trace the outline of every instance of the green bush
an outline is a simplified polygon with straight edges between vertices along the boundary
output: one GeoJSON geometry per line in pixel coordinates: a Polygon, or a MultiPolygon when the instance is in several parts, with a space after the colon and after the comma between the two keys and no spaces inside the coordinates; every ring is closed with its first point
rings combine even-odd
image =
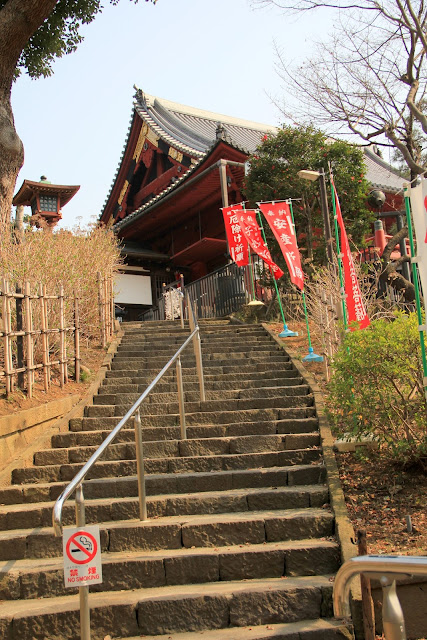
{"type": "Polygon", "coordinates": [[[368,329],[348,333],[333,362],[333,375],[329,384],[328,409],[336,434],[360,437],[368,435],[375,437],[380,444],[382,454],[390,457],[403,466],[419,463],[427,469],[427,409],[423,385],[423,377],[417,317],[413,314],[398,313],[392,321],[385,319],[373,321],[368,329]]]}

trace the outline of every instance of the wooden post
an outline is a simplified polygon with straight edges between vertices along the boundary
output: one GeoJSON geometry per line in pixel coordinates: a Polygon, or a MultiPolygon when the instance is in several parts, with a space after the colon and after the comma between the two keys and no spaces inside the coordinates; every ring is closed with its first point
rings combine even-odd
{"type": "Polygon", "coordinates": [[[105,316],[104,314],[105,310],[103,300],[103,291],[101,273],[99,272],[97,273],[98,285],[98,292],[99,314],[100,327],[101,341],[101,347],[106,348],[105,322],[105,316]]]}
{"type": "Polygon", "coordinates": [[[80,382],[80,330],[79,307],[79,300],[77,296],[77,290],[74,293],[74,340],[75,362],[75,378],[76,382],[80,382]]]}
{"type": "Polygon", "coordinates": [[[109,293],[108,278],[106,275],[103,279],[104,303],[105,309],[104,313],[106,320],[106,339],[107,343],[111,340],[111,331],[110,312],[109,293]]]}
{"type": "Polygon", "coordinates": [[[3,291],[3,299],[2,303],[3,321],[4,347],[4,362],[6,382],[6,394],[7,396],[13,391],[12,376],[11,347],[10,328],[10,308],[8,295],[9,293],[9,283],[4,279],[2,285],[3,291]]]}
{"type": "Polygon", "coordinates": [[[115,311],[114,290],[114,279],[112,274],[110,277],[110,293],[111,297],[110,300],[111,308],[112,330],[112,337],[113,337],[115,329],[115,311]]]}
{"type": "Polygon", "coordinates": [[[46,334],[46,343],[47,365],[47,371],[48,385],[50,388],[51,380],[51,369],[50,358],[49,335],[49,319],[48,306],[47,289],[46,285],[43,285],[43,299],[44,305],[43,303],[44,313],[44,323],[46,334]]]}
{"type": "Polygon", "coordinates": [[[49,358],[47,338],[46,315],[45,285],[40,282],[39,289],[40,310],[41,324],[42,355],[44,388],[45,392],[48,392],[50,383],[49,376],[49,358]]]}
{"type": "Polygon", "coordinates": [[[33,342],[33,327],[31,303],[31,291],[30,284],[27,280],[24,285],[24,300],[26,320],[27,363],[27,395],[30,399],[32,396],[32,389],[34,381],[34,373],[33,342]]]}
{"type": "MultiPolygon", "coordinates": [[[[17,368],[21,370],[24,366],[24,335],[17,335],[17,368]]],[[[16,318],[17,332],[22,332],[23,330],[22,300],[22,297],[16,297],[16,318]]],[[[23,390],[25,385],[25,375],[23,371],[18,373],[17,384],[20,389],[23,390]]],[[[16,294],[22,294],[22,289],[17,283],[15,287],[16,294]]]]}
{"type": "Polygon", "coordinates": [[[60,385],[62,389],[66,382],[66,377],[65,370],[66,366],[65,357],[65,337],[64,310],[64,290],[63,285],[60,285],[59,303],[60,309],[59,317],[60,325],[59,335],[60,337],[60,385]]]}
{"type": "MultiPolygon", "coordinates": [[[[365,640],[375,640],[375,618],[373,600],[372,601],[370,579],[363,574],[360,575],[362,599],[362,607],[364,634],[365,640]]],[[[367,549],[366,530],[357,530],[357,537],[358,551],[359,555],[363,556],[368,554],[367,549]]]]}

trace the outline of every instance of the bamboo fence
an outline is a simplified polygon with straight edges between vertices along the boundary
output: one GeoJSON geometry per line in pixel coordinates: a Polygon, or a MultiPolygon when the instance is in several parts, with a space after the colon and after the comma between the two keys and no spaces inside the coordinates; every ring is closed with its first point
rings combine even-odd
{"type": "MultiPolygon", "coordinates": [[[[47,393],[53,380],[59,378],[61,389],[67,384],[71,374],[75,381],[79,381],[81,368],[79,299],[76,291],[73,296],[64,296],[64,286],[59,285],[59,294],[48,295],[45,285],[40,284],[37,291],[32,291],[30,283],[25,281],[23,288],[17,285],[13,289],[8,281],[3,279],[0,291],[0,382],[3,378],[7,397],[17,388],[25,391],[28,397],[32,397],[37,371],[40,371],[44,389],[47,393]],[[49,327],[50,322],[55,326],[49,327]]],[[[114,302],[112,277],[102,277],[98,275],[99,294],[100,340],[104,348],[112,338],[114,330],[114,302]]]]}

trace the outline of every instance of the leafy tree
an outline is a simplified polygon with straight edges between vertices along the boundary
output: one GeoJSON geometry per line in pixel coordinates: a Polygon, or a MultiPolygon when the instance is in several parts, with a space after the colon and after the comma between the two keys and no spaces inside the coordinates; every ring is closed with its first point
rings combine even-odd
{"type": "MultiPolygon", "coordinates": [[[[102,9],[101,0],[0,0],[0,234],[10,217],[12,198],[17,176],[23,163],[24,155],[23,145],[16,131],[11,104],[11,92],[13,80],[25,69],[32,78],[51,75],[53,62],[57,58],[74,51],[82,40],[79,30],[82,24],[89,24],[102,9]]],[[[119,0],[111,0],[112,4],[117,4],[119,0]]]]}
{"type": "MultiPolygon", "coordinates": [[[[311,126],[292,127],[285,126],[275,135],[265,136],[257,151],[250,159],[250,171],[246,179],[246,195],[253,206],[258,201],[292,199],[295,222],[300,247],[305,256],[306,268],[311,263],[322,264],[326,257],[318,181],[312,182],[299,178],[297,174],[302,169],[316,170],[323,169],[328,172],[329,163],[333,166],[335,184],[338,192],[349,235],[357,246],[363,244],[364,237],[368,234],[373,215],[366,207],[366,196],[368,184],[364,177],[365,170],[362,150],[344,141],[335,141],[327,138],[323,133],[311,126]]],[[[281,254],[271,234],[269,244],[273,249],[274,258],[282,265],[281,254]]]]}

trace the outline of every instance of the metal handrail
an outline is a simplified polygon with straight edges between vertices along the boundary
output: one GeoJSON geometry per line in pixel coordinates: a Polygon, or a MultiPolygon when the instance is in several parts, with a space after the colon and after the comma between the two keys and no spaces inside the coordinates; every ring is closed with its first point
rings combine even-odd
{"type": "MultiPolygon", "coordinates": [[[[140,406],[145,399],[172,365],[176,361],[176,370],[181,431],[181,438],[186,439],[186,432],[183,385],[181,361],[181,355],[188,345],[193,341],[197,373],[199,379],[200,395],[201,402],[205,401],[205,394],[201,348],[200,332],[195,312],[187,293],[187,304],[189,309],[190,335],[172,357],[128,411],[81,469],[70,482],[55,502],[52,517],[55,535],[59,536],[63,533],[62,516],[63,506],[68,497],[75,491],[76,513],[76,523],[78,528],[86,526],[83,481],[87,474],[131,417],[135,414],[135,438],[140,519],[146,521],[147,515],[144,462],[140,406]]],[[[90,640],[91,635],[90,628],[89,585],[79,586],[80,606],[80,630],[81,640],[90,640]]]]}
{"type": "Polygon", "coordinates": [[[350,580],[360,573],[380,581],[383,592],[383,629],[386,640],[406,640],[406,633],[403,612],[397,596],[395,582],[400,576],[427,575],[427,556],[385,556],[367,555],[352,558],[345,562],[340,568],[335,577],[333,595],[334,615],[338,618],[350,617],[349,599],[350,585],[350,580]]]}
{"type": "Polygon", "coordinates": [[[87,474],[90,470],[124,426],[139,408],[143,401],[147,397],[173,363],[179,358],[181,354],[193,339],[199,332],[199,328],[197,325],[190,335],[182,345],[154,379],[129,410],[81,469],[67,486],[58,498],[54,506],[53,513],[53,525],[56,536],[62,535],[62,509],[65,501],[82,482],[87,474]]]}

